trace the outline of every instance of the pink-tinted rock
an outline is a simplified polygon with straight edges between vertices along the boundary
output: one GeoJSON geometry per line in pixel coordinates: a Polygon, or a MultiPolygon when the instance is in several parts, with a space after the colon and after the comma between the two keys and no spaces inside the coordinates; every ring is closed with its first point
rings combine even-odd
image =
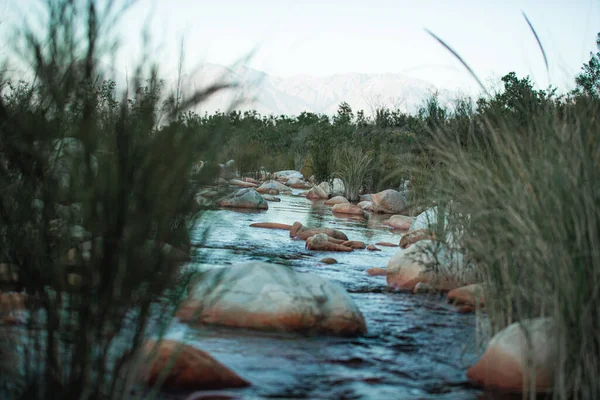
{"type": "Polygon", "coordinates": [[[339,244],[329,241],[329,236],[323,233],[320,233],[310,237],[306,241],[306,248],[310,250],[328,251],[347,252],[352,251],[352,247],[339,244]]]}
{"type": "Polygon", "coordinates": [[[374,245],[373,244],[370,244],[367,246],[367,250],[372,251],[381,251],[381,249],[380,249],[374,245]]]}
{"type": "Polygon", "coordinates": [[[289,231],[292,227],[291,225],[283,224],[279,223],[266,222],[262,223],[253,223],[249,226],[252,227],[258,228],[275,229],[287,230],[289,231]]]}
{"type": "Polygon", "coordinates": [[[372,276],[385,276],[386,274],[386,270],[382,268],[371,268],[367,270],[367,274],[371,275],[372,276]]]}
{"type": "Polygon", "coordinates": [[[401,215],[394,215],[383,223],[394,229],[404,230],[408,230],[415,218],[413,217],[401,215]]]}
{"type": "Polygon", "coordinates": [[[484,297],[483,286],[480,284],[472,284],[466,286],[460,287],[456,289],[451,290],[448,294],[448,300],[455,304],[462,304],[472,306],[484,306],[484,297]]]}
{"type": "Polygon", "coordinates": [[[376,242],[378,243],[374,243],[379,246],[390,247],[398,247],[398,245],[393,243],[387,242],[376,242]]]}
{"type": "Polygon", "coordinates": [[[332,211],[335,214],[343,214],[360,215],[364,215],[364,211],[359,207],[356,205],[348,203],[345,203],[341,204],[337,204],[333,206],[332,211]]]}
{"type": "Polygon", "coordinates": [[[323,199],[328,199],[329,193],[326,192],[323,188],[319,186],[316,186],[312,188],[307,192],[306,197],[308,199],[314,200],[323,199]]]}
{"type": "Polygon", "coordinates": [[[249,177],[246,177],[242,179],[246,182],[249,182],[257,185],[257,186],[261,184],[261,182],[253,178],[249,177]]]}
{"type": "Polygon", "coordinates": [[[338,261],[333,258],[328,257],[320,260],[321,263],[328,264],[336,264],[337,262],[338,261]]]}
{"type": "Polygon", "coordinates": [[[277,194],[282,193],[287,193],[291,192],[291,189],[285,185],[279,182],[272,180],[263,183],[260,187],[256,188],[257,192],[262,193],[273,194],[273,190],[277,190],[277,194]]]}
{"type": "Polygon", "coordinates": [[[340,243],[344,246],[349,247],[353,249],[364,249],[366,248],[366,244],[364,242],[360,241],[345,241],[342,243],[340,243]]]}
{"type": "Polygon", "coordinates": [[[330,228],[309,228],[305,227],[299,222],[295,222],[290,230],[290,237],[297,238],[305,240],[319,233],[324,233],[329,236],[335,239],[344,240],[348,240],[348,237],[341,231],[330,228]]]}
{"type": "Polygon", "coordinates": [[[350,203],[345,197],[341,196],[336,196],[324,202],[324,204],[329,205],[343,204],[350,203]]]}
{"type": "Polygon", "coordinates": [[[171,340],[162,340],[156,347],[156,341],[149,341],[143,344],[142,352],[145,362],[141,363],[142,369],[139,374],[148,385],[153,386],[158,380],[163,378],[160,374],[166,374],[161,388],[175,390],[216,389],[248,387],[249,383],[234,372],[217,361],[207,353],[188,345],[171,340]]]}
{"type": "Polygon", "coordinates": [[[311,332],[335,335],[358,335],[366,332],[366,324],[360,311],[342,285],[315,274],[299,272],[292,267],[270,263],[252,262],[213,269],[203,273],[202,277],[188,290],[189,296],[180,306],[176,316],[183,321],[188,322],[265,330],[311,332]]]}
{"type": "Polygon", "coordinates": [[[381,192],[374,194],[370,194],[370,199],[373,204],[372,207],[372,211],[380,213],[399,214],[406,210],[407,206],[407,201],[406,196],[395,190],[391,189],[388,189],[381,192]]]}
{"type": "Polygon", "coordinates": [[[229,184],[235,186],[250,188],[257,188],[258,186],[259,185],[254,183],[235,179],[231,179],[230,181],[229,179],[229,184]]]}
{"type": "Polygon", "coordinates": [[[557,348],[554,338],[556,328],[550,319],[543,318],[515,322],[495,335],[488,344],[484,354],[478,362],[467,370],[467,378],[474,383],[490,389],[517,392],[528,391],[530,387],[534,387],[538,393],[551,391],[553,386],[554,370],[557,366],[557,348]]]}
{"type": "Polygon", "coordinates": [[[358,203],[357,206],[366,211],[370,211],[372,208],[372,202],[370,201],[362,201],[358,203]]]}
{"type": "Polygon", "coordinates": [[[435,240],[435,235],[427,229],[417,229],[419,230],[414,230],[406,232],[401,238],[399,244],[401,248],[408,248],[412,244],[422,240],[435,240]]]}

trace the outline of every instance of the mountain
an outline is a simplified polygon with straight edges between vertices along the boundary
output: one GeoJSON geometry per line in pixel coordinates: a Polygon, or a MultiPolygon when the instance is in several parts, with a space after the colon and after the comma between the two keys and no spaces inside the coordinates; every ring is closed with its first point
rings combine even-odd
{"type": "MultiPolygon", "coordinates": [[[[220,92],[201,105],[200,111],[212,113],[216,110],[227,111],[234,101],[243,101],[232,108],[240,110],[255,110],[262,114],[276,114],[297,115],[304,111],[308,111],[330,115],[336,114],[340,102],[347,102],[355,112],[362,109],[369,116],[374,108],[385,106],[394,108],[398,107],[404,111],[414,112],[427,96],[437,88],[425,81],[411,78],[398,74],[373,74],[347,73],[321,77],[316,77],[303,75],[286,78],[271,76],[263,72],[244,66],[229,68],[214,64],[205,64],[192,73],[182,76],[184,93],[190,94],[194,90],[199,90],[217,82],[237,83],[239,87],[220,92]]],[[[439,88],[441,101],[445,104],[451,97],[451,92],[439,88]]],[[[167,88],[175,88],[175,79],[167,80],[167,88]]]]}

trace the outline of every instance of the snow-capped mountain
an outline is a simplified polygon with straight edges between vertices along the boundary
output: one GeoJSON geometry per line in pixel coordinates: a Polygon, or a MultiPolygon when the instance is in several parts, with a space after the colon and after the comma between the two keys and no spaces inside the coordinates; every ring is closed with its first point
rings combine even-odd
{"type": "MultiPolygon", "coordinates": [[[[315,77],[302,75],[287,78],[275,77],[248,67],[242,66],[233,69],[213,64],[206,64],[191,74],[183,75],[183,90],[189,94],[194,90],[198,90],[217,82],[238,83],[238,88],[224,90],[211,98],[200,106],[200,111],[212,113],[217,110],[225,111],[231,108],[242,110],[257,110],[260,114],[295,115],[307,111],[332,115],[336,113],[341,102],[347,102],[355,112],[362,109],[368,116],[377,107],[385,106],[394,108],[398,107],[404,111],[414,112],[427,96],[436,89],[428,82],[411,78],[398,74],[373,74],[347,73],[321,77],[315,77]]],[[[442,100],[450,98],[450,91],[438,89],[442,100]]],[[[167,87],[173,88],[175,80],[168,80],[167,87]]]]}

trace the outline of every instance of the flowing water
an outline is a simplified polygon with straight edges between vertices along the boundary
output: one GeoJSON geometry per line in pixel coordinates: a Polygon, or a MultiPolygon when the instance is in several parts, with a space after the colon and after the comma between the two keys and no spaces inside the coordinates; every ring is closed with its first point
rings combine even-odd
{"type": "Polygon", "coordinates": [[[370,277],[365,270],[374,267],[384,267],[397,248],[380,247],[383,251],[356,250],[350,253],[314,252],[306,250],[303,241],[290,239],[288,231],[248,227],[253,222],[275,222],[291,224],[298,220],[307,227],[331,227],[344,231],[350,239],[371,243],[382,241],[398,243],[400,236],[381,223],[390,216],[370,215],[366,217],[337,217],[320,201],[311,201],[297,196],[281,196],[282,202],[270,202],[268,211],[242,211],[223,209],[206,212],[199,227],[193,231],[193,241],[204,243],[196,249],[195,263],[223,265],[257,260],[291,265],[299,271],[317,274],[342,283],[367,320],[368,334],[361,337],[347,338],[259,332],[247,330],[176,325],[169,334],[208,352],[218,360],[252,383],[251,387],[238,390],[215,391],[229,398],[257,399],[264,398],[352,399],[465,399],[489,398],[486,394],[469,385],[465,376],[466,368],[474,362],[475,319],[473,315],[456,313],[443,296],[433,295],[416,295],[395,292],[386,288],[385,277],[370,277]],[[327,266],[319,262],[323,257],[334,257],[339,263],[327,266]],[[210,226],[210,232],[204,232],[203,226],[210,226]]]}

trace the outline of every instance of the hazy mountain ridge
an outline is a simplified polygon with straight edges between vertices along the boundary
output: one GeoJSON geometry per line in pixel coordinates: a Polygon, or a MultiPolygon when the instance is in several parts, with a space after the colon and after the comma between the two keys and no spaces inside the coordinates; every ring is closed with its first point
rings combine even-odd
{"type": "MultiPolygon", "coordinates": [[[[320,77],[302,75],[287,78],[273,77],[263,72],[243,66],[232,69],[214,64],[205,64],[194,72],[183,77],[183,89],[189,92],[206,87],[215,82],[223,81],[240,84],[238,88],[221,92],[211,98],[201,106],[201,111],[211,113],[217,110],[228,110],[233,101],[245,99],[246,101],[233,107],[239,110],[257,110],[260,114],[289,115],[297,115],[304,111],[334,115],[337,111],[339,104],[344,101],[350,104],[354,111],[363,109],[368,116],[375,107],[386,106],[394,108],[399,106],[403,111],[414,112],[427,96],[437,88],[425,81],[411,78],[398,74],[376,74],[346,73],[320,77]]],[[[449,90],[438,89],[443,103],[452,97],[449,90]]],[[[167,87],[174,87],[176,80],[168,80],[167,87]]]]}

